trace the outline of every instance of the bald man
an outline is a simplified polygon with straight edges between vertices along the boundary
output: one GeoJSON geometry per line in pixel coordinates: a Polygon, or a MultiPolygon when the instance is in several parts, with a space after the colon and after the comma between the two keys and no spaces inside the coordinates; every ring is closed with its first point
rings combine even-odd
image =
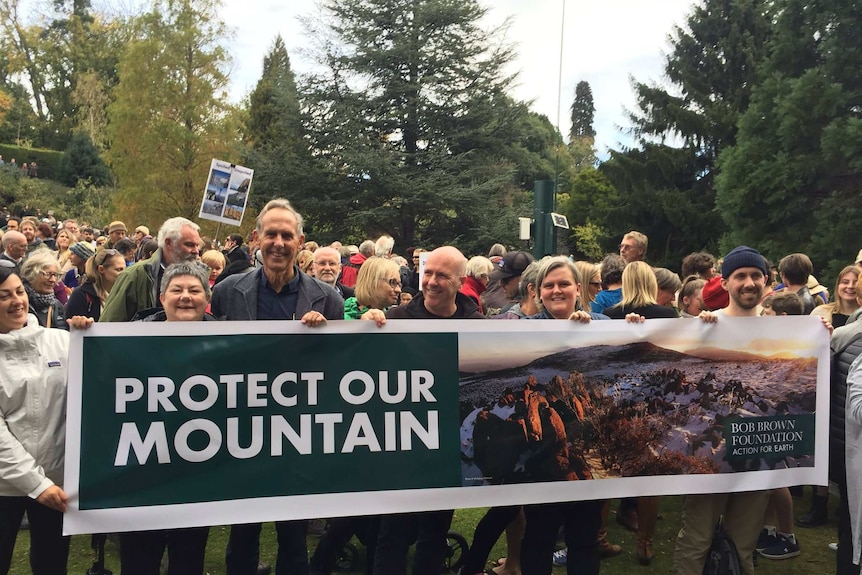
{"type": "MultiPolygon", "coordinates": [[[[454,512],[450,510],[416,513],[385,515],[381,521],[374,562],[373,575],[387,575],[407,572],[407,555],[412,533],[416,533],[416,546],[413,569],[414,574],[440,573],[440,566],[444,564],[445,538],[454,512]]],[[[484,319],[475,301],[459,292],[465,280],[467,259],[459,250],[451,246],[443,246],[431,252],[428,257],[420,279],[422,291],[406,305],[390,308],[385,315],[386,319],[484,319]]]]}

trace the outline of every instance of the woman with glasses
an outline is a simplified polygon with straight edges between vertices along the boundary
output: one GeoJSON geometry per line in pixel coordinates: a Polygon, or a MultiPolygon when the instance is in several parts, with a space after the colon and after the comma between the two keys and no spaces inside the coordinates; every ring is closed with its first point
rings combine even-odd
{"type": "Polygon", "coordinates": [[[56,258],[50,250],[37,250],[26,259],[21,268],[21,277],[29,299],[29,313],[35,315],[40,326],[68,330],[63,305],[56,297],[54,288],[59,279],[60,267],[56,258]]]}
{"type": "Polygon", "coordinates": [[[576,261],[575,266],[579,273],[583,283],[580,293],[580,304],[578,308],[588,312],[592,311],[591,307],[602,287],[601,269],[599,265],[590,262],[582,261],[576,261]]]}
{"type": "Polygon", "coordinates": [[[88,259],[85,265],[86,271],[84,283],[73,291],[65,308],[66,318],[78,315],[91,318],[95,321],[99,321],[102,308],[119,274],[126,268],[124,256],[116,249],[104,249],[88,259]]]}
{"type": "Polygon", "coordinates": [[[344,316],[346,320],[361,319],[371,319],[379,321],[384,319],[384,312],[390,307],[398,304],[401,290],[400,270],[398,264],[388,259],[379,257],[373,257],[366,260],[360,267],[355,288],[355,296],[345,300],[344,309],[344,316]]]}

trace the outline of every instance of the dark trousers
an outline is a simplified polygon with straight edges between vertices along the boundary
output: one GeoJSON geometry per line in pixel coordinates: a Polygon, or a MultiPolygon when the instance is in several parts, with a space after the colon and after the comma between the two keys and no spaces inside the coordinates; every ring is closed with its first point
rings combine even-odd
{"type": "MultiPolygon", "coordinates": [[[[306,538],[307,530],[307,520],[297,520],[295,521],[279,521],[275,523],[278,547],[275,571],[275,575],[309,575],[306,538]]],[[[226,575],[256,575],[259,558],[259,539],[262,525],[258,523],[232,525],[226,552],[226,575]]]]}
{"type": "Polygon", "coordinates": [[[496,542],[509,524],[518,516],[521,506],[491,507],[476,526],[472,542],[469,548],[462,571],[466,574],[483,573],[489,554],[496,542]]]}
{"type": "Polygon", "coordinates": [[[23,516],[26,510],[30,524],[30,564],[32,575],[65,575],[69,550],[70,538],[62,536],[62,513],[49,508],[26,496],[20,497],[0,497],[0,573],[8,574],[18,532],[23,516]]]}
{"type": "Polygon", "coordinates": [[[120,533],[120,558],[122,575],[159,575],[162,557],[166,549],[168,554],[168,575],[203,575],[206,546],[210,527],[190,528],[120,533]]]}
{"type": "Polygon", "coordinates": [[[600,557],[597,540],[597,535],[602,523],[601,514],[604,500],[597,500],[524,506],[526,521],[526,527],[522,544],[521,569],[523,575],[550,575],[552,568],[552,560],[559,526],[564,526],[565,541],[568,548],[567,571],[568,575],[597,575],[599,571],[600,557]]]}
{"type": "Polygon", "coordinates": [[[450,510],[415,513],[382,516],[375,555],[373,575],[404,575],[407,571],[407,556],[410,543],[415,540],[416,544],[412,571],[413,575],[439,575],[443,572],[446,549],[446,538],[454,512],[450,510]]]}
{"type": "Polygon", "coordinates": [[[380,521],[379,516],[368,516],[366,517],[345,517],[332,519],[326,531],[320,539],[310,560],[310,574],[315,575],[330,575],[335,569],[337,560],[340,553],[349,542],[354,534],[366,548],[366,565],[363,572],[367,575],[372,574],[380,521]]]}

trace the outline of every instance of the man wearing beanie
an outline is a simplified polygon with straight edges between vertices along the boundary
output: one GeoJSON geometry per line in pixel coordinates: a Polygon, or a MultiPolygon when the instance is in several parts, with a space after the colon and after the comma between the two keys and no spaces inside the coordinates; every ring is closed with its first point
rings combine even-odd
{"type": "MultiPolygon", "coordinates": [[[[737,546],[743,574],[754,575],[753,557],[763,522],[770,491],[753,491],[739,493],[691,495],[685,497],[682,527],[677,536],[674,555],[674,573],[678,575],[701,575],[712,541],[714,527],[720,516],[724,515],[724,524],[728,534],[737,546]]],[[[759,315],[759,304],[765,288],[768,275],[766,261],[758,251],[746,246],[739,246],[727,254],[721,267],[721,286],[729,296],[728,306],[713,313],[704,311],[700,317],[707,322],[721,321],[721,317],[755,317],[759,315]]]]}

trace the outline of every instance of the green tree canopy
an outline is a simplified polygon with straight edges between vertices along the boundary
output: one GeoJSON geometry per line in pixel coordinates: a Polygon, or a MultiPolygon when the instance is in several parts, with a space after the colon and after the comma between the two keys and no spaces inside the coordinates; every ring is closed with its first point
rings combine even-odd
{"type": "Polygon", "coordinates": [[[109,132],[112,144],[108,153],[109,163],[121,183],[114,204],[125,221],[159,222],[171,216],[196,217],[211,160],[215,157],[228,160],[238,132],[233,108],[228,104],[226,92],[229,57],[223,45],[227,38],[225,27],[217,18],[219,4],[209,0],[166,0],[157,3],[153,10],[139,17],[136,22],[136,35],[120,61],[120,81],[114,92],[115,99],[109,108],[109,132]]]}
{"type": "Polygon", "coordinates": [[[327,0],[323,5],[325,16],[311,33],[324,44],[319,55],[326,72],[310,78],[303,91],[309,130],[317,155],[336,178],[326,189],[295,198],[314,220],[341,237],[359,239],[386,231],[402,245],[434,245],[456,242],[467,252],[484,253],[494,241],[516,241],[518,215],[529,214],[517,177],[546,170],[541,157],[523,161],[547,136],[545,127],[529,116],[526,106],[506,96],[513,79],[502,70],[513,54],[493,32],[486,32],[478,24],[487,11],[474,0],[327,0]]]}

